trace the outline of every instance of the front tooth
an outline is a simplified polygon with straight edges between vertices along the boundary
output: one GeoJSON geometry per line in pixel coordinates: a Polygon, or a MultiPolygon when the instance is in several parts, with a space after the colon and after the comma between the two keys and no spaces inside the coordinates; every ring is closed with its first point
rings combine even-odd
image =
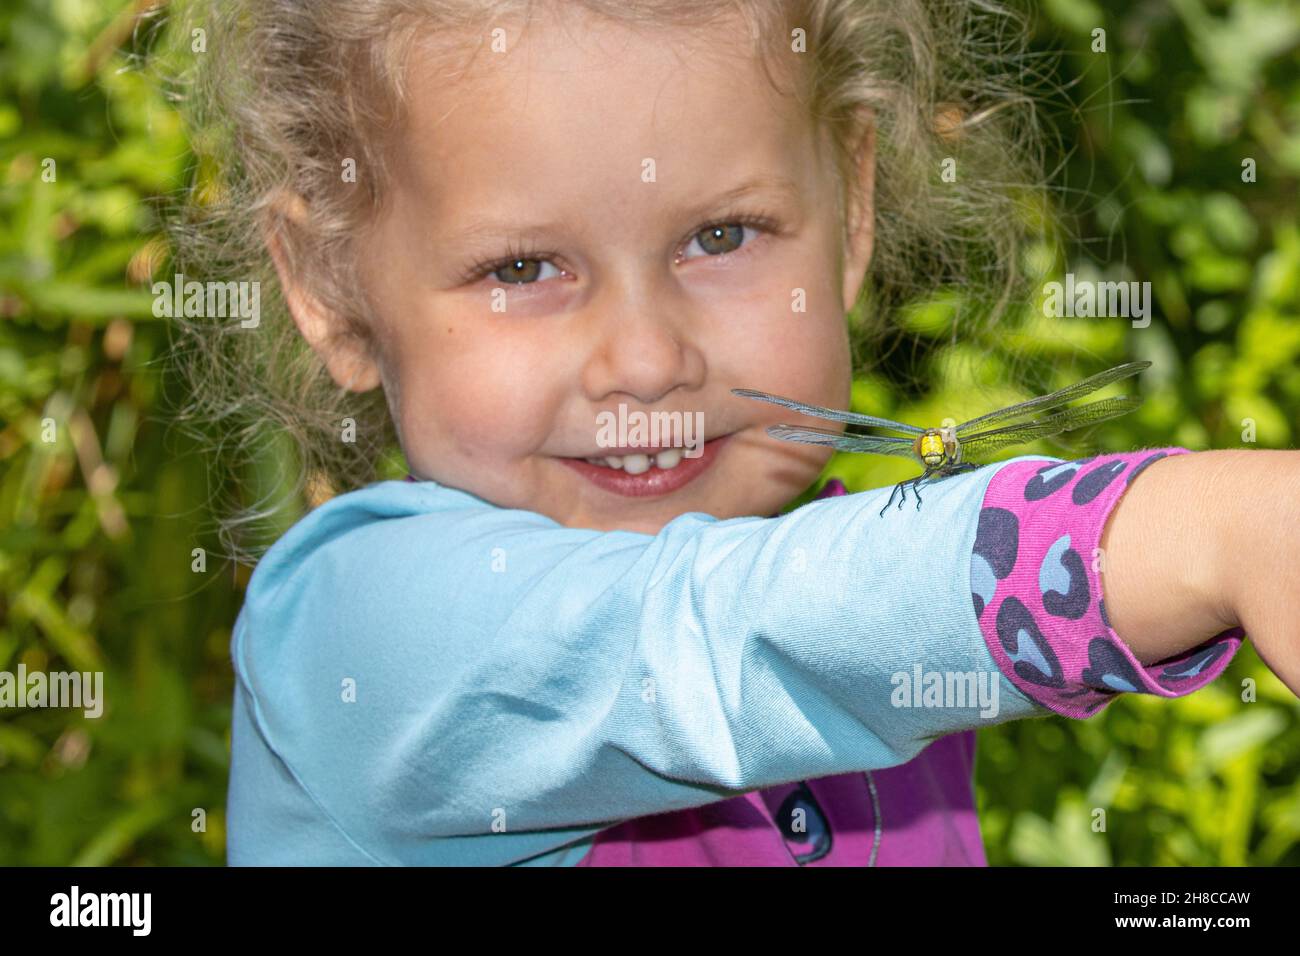
{"type": "Polygon", "coordinates": [[[613,469],[624,469],[624,458],[619,456],[608,456],[602,461],[606,466],[613,469]]]}
{"type": "Polygon", "coordinates": [[[663,469],[671,469],[677,466],[680,462],[682,458],[682,449],[678,448],[671,448],[659,452],[655,457],[655,462],[658,468],[663,469]]]}
{"type": "Polygon", "coordinates": [[[627,473],[636,475],[648,471],[650,467],[650,456],[643,454],[632,454],[623,456],[622,461],[623,468],[627,473]]]}

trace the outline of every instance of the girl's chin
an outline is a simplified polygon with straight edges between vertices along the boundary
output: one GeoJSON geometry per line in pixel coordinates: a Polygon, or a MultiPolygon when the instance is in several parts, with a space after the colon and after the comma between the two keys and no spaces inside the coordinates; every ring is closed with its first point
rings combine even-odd
{"type": "Polygon", "coordinates": [[[609,518],[601,518],[578,526],[600,531],[618,531],[643,534],[653,536],[658,534],[671,518],[660,521],[642,521],[632,522],[625,519],[609,518]]]}
{"type": "Polygon", "coordinates": [[[603,501],[598,503],[587,501],[585,507],[572,508],[577,502],[569,500],[570,509],[567,519],[560,522],[570,527],[580,527],[605,531],[627,531],[655,535],[668,523],[683,514],[704,509],[697,503],[689,504],[680,499],[675,501],[654,501],[642,499],[625,502],[616,502],[611,505],[603,501]]]}

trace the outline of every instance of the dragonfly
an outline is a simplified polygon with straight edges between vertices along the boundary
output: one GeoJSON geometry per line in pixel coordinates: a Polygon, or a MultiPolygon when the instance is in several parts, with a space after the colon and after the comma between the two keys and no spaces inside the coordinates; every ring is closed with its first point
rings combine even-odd
{"type": "Polygon", "coordinates": [[[843,451],[912,458],[924,467],[923,474],[896,484],[880,514],[881,518],[897,494],[899,510],[903,505],[908,484],[912,487],[918,511],[922,502],[918,486],[929,480],[935,480],[982,467],[967,458],[983,458],[998,450],[1090,426],[1126,414],[1142,404],[1140,396],[1105,398],[1069,408],[1070,403],[1117,381],[1133,376],[1152,364],[1147,360],[1118,365],[1054,392],[1008,406],[955,425],[948,419],[939,428],[926,428],[874,416],[830,409],[752,389],[734,388],[732,394],[776,404],[809,416],[846,424],[844,432],[810,426],[774,425],[766,430],[771,436],[791,442],[827,446],[843,451]],[[872,428],[896,431],[902,435],[861,434],[856,428],[872,428]]]}

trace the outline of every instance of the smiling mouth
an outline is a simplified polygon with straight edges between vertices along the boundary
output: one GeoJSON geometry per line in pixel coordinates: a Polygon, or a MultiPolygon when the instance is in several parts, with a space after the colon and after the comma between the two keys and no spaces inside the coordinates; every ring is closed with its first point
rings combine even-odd
{"type": "Polygon", "coordinates": [[[688,449],[680,447],[669,447],[657,450],[648,448],[642,451],[631,449],[622,454],[611,454],[599,457],[588,457],[583,460],[591,464],[617,470],[622,470],[629,474],[641,474],[653,468],[664,470],[670,470],[678,466],[683,460],[688,449]]]}
{"type": "Polygon", "coordinates": [[[686,457],[684,447],[649,449],[643,451],[625,450],[623,454],[559,459],[601,489],[626,497],[646,497],[663,495],[684,487],[709,469],[722,446],[731,435],[727,434],[704,442],[697,457],[686,457]]]}

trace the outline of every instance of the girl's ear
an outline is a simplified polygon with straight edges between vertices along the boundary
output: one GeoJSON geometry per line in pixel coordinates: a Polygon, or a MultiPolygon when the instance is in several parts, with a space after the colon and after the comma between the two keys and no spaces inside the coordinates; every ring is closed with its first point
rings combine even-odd
{"type": "MultiPolygon", "coordinates": [[[[291,266],[279,228],[269,228],[266,232],[266,244],[276,268],[287,309],[304,338],[324,363],[332,379],[342,388],[356,392],[366,392],[382,385],[381,369],[369,350],[341,316],[313,296],[302,278],[291,266]]],[[[275,215],[300,226],[308,215],[304,201],[297,196],[279,198],[274,204],[275,215]]]]}
{"type": "Polygon", "coordinates": [[[874,236],[874,200],[875,134],[874,115],[866,113],[863,122],[863,129],[853,154],[856,158],[853,170],[855,180],[846,184],[845,237],[843,280],[844,308],[846,312],[854,307],[862,290],[872,252],[874,236]]]}

